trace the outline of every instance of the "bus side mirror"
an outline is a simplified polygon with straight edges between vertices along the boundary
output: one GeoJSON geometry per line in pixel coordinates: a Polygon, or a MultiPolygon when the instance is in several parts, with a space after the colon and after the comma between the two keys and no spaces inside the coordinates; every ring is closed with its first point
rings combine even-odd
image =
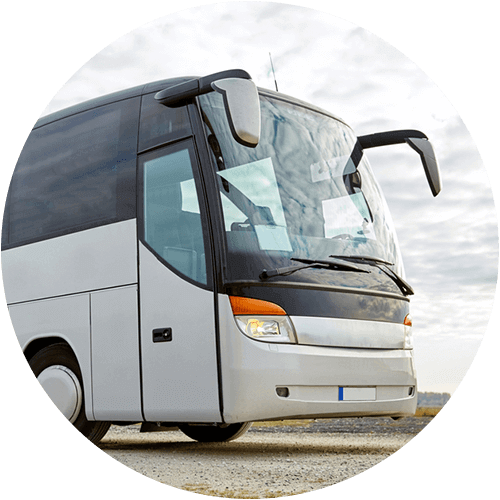
{"type": "Polygon", "coordinates": [[[358,137],[358,141],[362,149],[402,143],[406,143],[420,155],[421,159],[429,186],[433,195],[437,196],[442,189],[439,166],[432,144],[422,132],[414,130],[403,130],[399,131],[392,131],[379,133],[358,137]]]}
{"type": "Polygon", "coordinates": [[[155,94],[155,100],[161,104],[168,106],[174,106],[189,99],[214,91],[222,94],[227,118],[233,138],[239,143],[248,147],[257,147],[260,137],[260,103],[257,88],[246,71],[238,69],[234,69],[211,74],[204,77],[192,79],[164,89],[155,94]]]}
{"type": "Polygon", "coordinates": [[[260,137],[260,125],[261,121],[260,112],[260,104],[257,89],[253,81],[247,79],[235,78],[225,78],[227,79],[218,80],[211,83],[212,88],[223,96],[224,105],[229,125],[234,139],[239,143],[248,147],[257,147],[260,137]]]}
{"type": "Polygon", "coordinates": [[[420,155],[428,182],[433,196],[437,196],[441,190],[442,186],[441,187],[440,171],[436,156],[431,142],[426,139],[418,138],[408,138],[406,142],[420,155]]]}

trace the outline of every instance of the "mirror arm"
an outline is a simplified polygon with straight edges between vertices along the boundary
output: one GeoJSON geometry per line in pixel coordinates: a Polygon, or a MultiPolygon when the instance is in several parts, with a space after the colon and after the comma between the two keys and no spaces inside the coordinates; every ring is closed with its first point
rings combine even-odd
{"type": "Polygon", "coordinates": [[[234,69],[220,72],[205,76],[206,77],[195,78],[182,83],[167,88],[155,94],[155,100],[162,104],[167,106],[177,104],[181,101],[211,92],[213,89],[211,85],[215,81],[227,78],[239,78],[251,80],[251,76],[245,71],[240,69],[234,69]]]}
{"type": "Polygon", "coordinates": [[[407,142],[407,138],[413,138],[428,139],[424,133],[416,130],[398,130],[372,134],[358,137],[358,140],[362,148],[365,149],[376,147],[403,143],[407,142]]]}
{"type": "Polygon", "coordinates": [[[425,134],[416,130],[401,130],[399,131],[391,131],[362,136],[358,137],[358,143],[362,150],[375,147],[406,143],[419,154],[421,159],[430,188],[433,195],[437,196],[441,190],[441,183],[439,167],[432,145],[425,134]]]}

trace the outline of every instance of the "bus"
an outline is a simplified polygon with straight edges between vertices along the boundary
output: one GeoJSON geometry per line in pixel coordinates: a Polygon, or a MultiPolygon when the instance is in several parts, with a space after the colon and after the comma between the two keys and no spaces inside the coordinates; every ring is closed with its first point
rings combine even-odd
{"type": "Polygon", "coordinates": [[[179,429],[195,441],[228,441],[242,435],[254,421],[359,416],[405,417],[415,413],[417,394],[409,298],[414,292],[405,279],[402,260],[388,206],[363,151],[370,148],[405,143],[418,153],[434,197],[441,191],[439,168],[431,143],[421,131],[403,130],[357,136],[342,119],[312,105],[273,91],[257,88],[247,71],[229,70],[202,77],[176,78],[154,82],[93,99],[40,118],[27,139],[14,171],[7,197],[2,233],[2,271],[9,313],[24,355],[38,381],[59,410],[88,439],[98,444],[111,425],[141,424],[141,431],[179,429]]]}

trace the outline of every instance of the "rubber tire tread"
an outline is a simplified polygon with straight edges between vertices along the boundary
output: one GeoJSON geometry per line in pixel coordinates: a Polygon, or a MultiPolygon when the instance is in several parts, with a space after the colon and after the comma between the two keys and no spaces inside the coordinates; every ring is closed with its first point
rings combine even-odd
{"type": "Polygon", "coordinates": [[[251,426],[253,422],[245,422],[232,424],[224,428],[223,427],[199,425],[191,425],[187,424],[183,425],[179,425],[179,429],[187,436],[199,442],[229,442],[243,435],[251,426]]]}

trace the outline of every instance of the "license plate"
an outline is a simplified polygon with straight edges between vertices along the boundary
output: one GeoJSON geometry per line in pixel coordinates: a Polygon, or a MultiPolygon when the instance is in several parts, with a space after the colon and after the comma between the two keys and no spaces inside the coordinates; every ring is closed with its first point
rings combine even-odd
{"type": "Polygon", "coordinates": [[[376,388],[364,387],[339,387],[339,401],[376,401],[376,388]]]}

